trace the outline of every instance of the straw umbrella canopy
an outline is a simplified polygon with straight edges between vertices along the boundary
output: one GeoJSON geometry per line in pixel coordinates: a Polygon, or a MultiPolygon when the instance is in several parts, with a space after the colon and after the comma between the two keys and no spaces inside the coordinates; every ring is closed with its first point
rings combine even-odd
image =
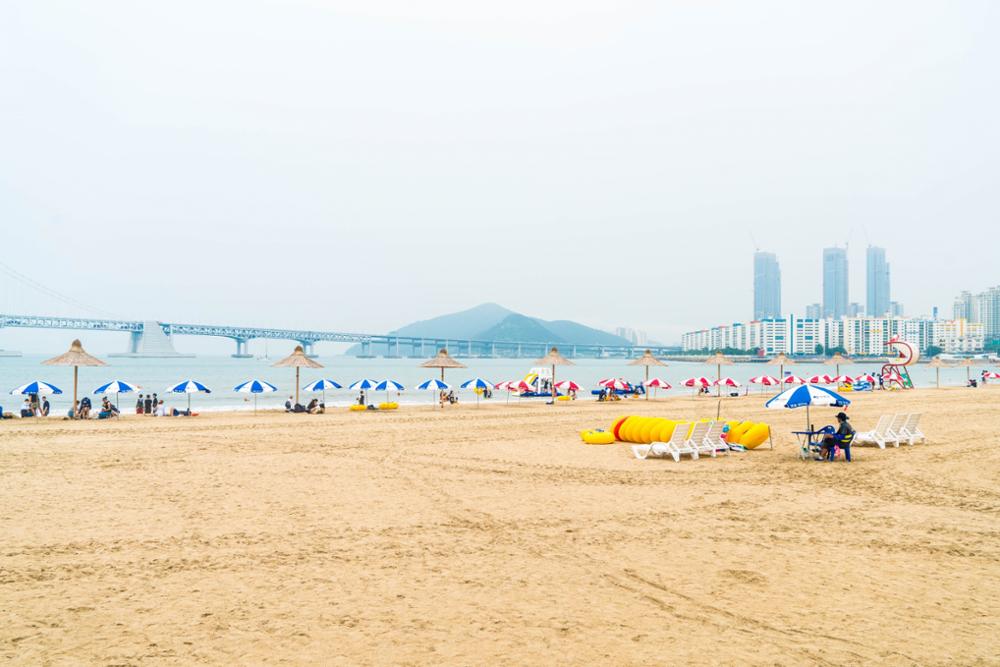
{"type": "Polygon", "coordinates": [[[783,369],[785,365],[794,365],[795,361],[782,352],[768,361],[767,365],[779,365],[779,380],[784,381],[784,376],[783,369]]]}
{"type": "Polygon", "coordinates": [[[940,388],[940,369],[943,368],[949,367],[949,364],[945,363],[939,356],[934,356],[927,366],[936,369],[936,388],[940,388]]]}
{"type": "Polygon", "coordinates": [[[431,368],[440,368],[441,372],[441,381],[444,382],[444,374],[446,368],[466,368],[466,366],[452,358],[446,349],[441,348],[436,356],[429,360],[422,363],[420,367],[431,368]]]}
{"type": "Polygon", "coordinates": [[[108,366],[105,362],[87,353],[82,347],[80,340],[76,339],[72,343],[69,349],[66,353],[42,362],[43,365],[56,366],[73,366],[74,370],[73,391],[73,409],[76,410],[78,389],[78,367],[83,366],[93,367],[102,366],[108,366]]]}
{"type": "MultiPolygon", "coordinates": [[[[714,355],[706,359],[704,363],[717,366],[717,380],[722,380],[721,371],[721,365],[732,365],[733,362],[725,356],[718,350],[714,355]]],[[[721,396],[721,385],[717,385],[717,396],[721,396]]]]}
{"type": "Polygon", "coordinates": [[[970,369],[975,363],[973,359],[969,358],[965,358],[957,364],[960,367],[966,367],[967,373],[967,384],[971,377],[971,373],[970,369]]]}
{"type": "Polygon", "coordinates": [[[537,365],[551,366],[552,372],[551,382],[552,384],[552,404],[555,405],[556,391],[555,387],[556,381],[556,377],[555,366],[562,366],[575,365],[573,362],[567,359],[559,353],[557,347],[552,347],[548,354],[535,362],[537,365]]]}
{"type": "Polygon", "coordinates": [[[840,375],[839,365],[846,364],[850,363],[850,359],[838,352],[832,356],[824,363],[827,365],[832,365],[836,366],[836,375],[840,375]]]}
{"type": "Polygon", "coordinates": [[[645,366],[644,392],[647,401],[649,395],[646,386],[649,380],[649,370],[650,366],[667,366],[667,364],[655,357],[649,349],[646,349],[642,356],[628,363],[629,366],[645,366]]]}
{"type": "Polygon", "coordinates": [[[323,368],[322,364],[310,358],[304,353],[304,349],[301,345],[297,345],[294,349],[293,353],[277,362],[271,365],[274,367],[295,367],[295,402],[299,404],[300,378],[300,370],[302,367],[311,368],[323,368]]]}

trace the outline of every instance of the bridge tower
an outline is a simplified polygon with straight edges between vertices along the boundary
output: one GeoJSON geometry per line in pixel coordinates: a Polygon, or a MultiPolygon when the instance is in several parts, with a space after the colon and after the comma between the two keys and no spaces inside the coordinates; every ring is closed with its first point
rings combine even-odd
{"type": "Polygon", "coordinates": [[[124,353],[114,353],[107,355],[111,357],[175,358],[192,358],[196,355],[178,353],[173,346],[172,338],[158,321],[144,321],[142,331],[131,331],[128,351],[124,353]]]}

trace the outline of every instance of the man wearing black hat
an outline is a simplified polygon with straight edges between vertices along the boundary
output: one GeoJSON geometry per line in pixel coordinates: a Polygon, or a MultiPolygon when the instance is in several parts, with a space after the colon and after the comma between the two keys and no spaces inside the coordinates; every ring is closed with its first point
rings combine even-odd
{"type": "Polygon", "coordinates": [[[846,461],[851,462],[851,455],[850,446],[856,432],[849,423],[849,418],[845,412],[840,412],[835,416],[839,424],[836,433],[824,437],[821,452],[822,458],[828,460],[832,461],[834,456],[835,446],[839,445],[844,452],[846,461]]]}

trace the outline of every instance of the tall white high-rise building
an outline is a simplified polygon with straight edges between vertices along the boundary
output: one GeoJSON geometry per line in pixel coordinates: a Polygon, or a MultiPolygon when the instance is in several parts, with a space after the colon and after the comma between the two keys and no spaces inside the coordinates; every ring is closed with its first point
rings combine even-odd
{"type": "Polygon", "coordinates": [[[776,255],[772,253],[759,251],[754,254],[754,310],[753,319],[758,320],[769,318],[777,318],[781,316],[781,282],[780,267],[776,255]]]}
{"type": "Polygon", "coordinates": [[[890,278],[890,268],[886,258],[885,248],[868,246],[866,256],[866,276],[867,280],[866,287],[866,314],[870,317],[881,317],[891,312],[890,278]]]}
{"type": "Polygon", "coordinates": [[[823,317],[840,318],[848,314],[848,264],[846,248],[824,248],[823,255],[823,317]]]}

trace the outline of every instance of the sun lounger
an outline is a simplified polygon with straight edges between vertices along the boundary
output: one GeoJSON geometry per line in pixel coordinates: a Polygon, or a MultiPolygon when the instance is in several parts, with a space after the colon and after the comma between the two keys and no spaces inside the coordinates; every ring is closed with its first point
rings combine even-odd
{"type": "MultiPolygon", "coordinates": [[[[695,449],[699,455],[709,455],[714,458],[717,453],[717,447],[724,444],[716,435],[714,443],[709,440],[709,435],[716,430],[716,426],[717,422],[699,422],[695,424],[687,443],[695,449]]],[[[718,429],[718,433],[721,433],[721,425],[718,429]]]]}
{"type": "Polygon", "coordinates": [[[901,428],[897,433],[902,441],[906,442],[911,446],[917,442],[924,442],[926,439],[924,434],[920,431],[919,427],[920,413],[914,413],[909,415],[901,428]]]}
{"type": "Polygon", "coordinates": [[[687,448],[686,443],[689,424],[685,423],[677,423],[668,442],[654,442],[648,445],[633,445],[632,450],[637,459],[645,459],[649,457],[664,457],[668,455],[672,456],[678,462],[682,453],[690,453],[694,459],[698,458],[697,451],[687,448]]]}
{"type": "Polygon", "coordinates": [[[899,444],[898,439],[890,435],[890,428],[893,424],[894,420],[894,415],[884,415],[879,418],[876,426],[873,430],[862,432],[857,432],[854,439],[854,443],[859,444],[875,444],[881,449],[885,449],[887,443],[893,443],[897,448],[899,444]]]}
{"type": "Polygon", "coordinates": [[[891,441],[897,448],[904,439],[901,434],[901,432],[909,416],[908,414],[896,414],[886,432],[886,439],[887,443],[891,441]]]}

